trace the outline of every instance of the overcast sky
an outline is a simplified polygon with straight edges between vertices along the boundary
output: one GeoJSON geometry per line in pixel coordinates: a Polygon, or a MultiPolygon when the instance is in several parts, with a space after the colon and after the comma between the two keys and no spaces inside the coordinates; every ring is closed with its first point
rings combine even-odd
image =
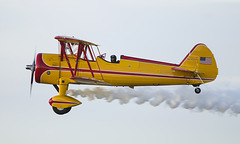
{"type": "MultiPolygon", "coordinates": [[[[201,86],[203,93],[197,96],[207,100],[217,96],[224,97],[223,101],[235,100],[236,108],[240,108],[239,97],[240,79],[239,68],[240,38],[240,0],[234,0],[167,0],[124,0],[120,1],[104,0],[100,1],[94,0],[83,1],[79,0],[44,0],[40,1],[32,0],[10,0],[6,1],[0,0],[0,25],[1,53],[0,62],[2,66],[1,75],[1,97],[0,106],[1,110],[0,123],[0,143],[8,144],[13,143],[34,143],[38,144],[47,143],[54,143],[63,144],[67,143],[108,144],[134,144],[157,144],[161,143],[172,144],[181,144],[192,143],[197,144],[208,143],[227,144],[225,143],[240,144],[239,135],[240,131],[239,114],[232,113],[230,109],[223,113],[215,110],[195,109],[190,110],[181,105],[176,108],[171,107],[168,103],[164,102],[154,108],[149,102],[139,105],[135,103],[136,99],[132,99],[128,104],[120,105],[117,99],[109,103],[103,99],[90,101],[86,98],[77,97],[83,104],[72,109],[70,113],[63,116],[56,115],[48,103],[49,99],[57,94],[53,86],[34,83],[32,97],[29,96],[30,71],[25,71],[25,65],[32,63],[34,51],[46,53],[58,53],[58,42],[53,38],[57,35],[68,35],[99,44],[102,53],[106,52],[108,57],[112,54],[119,55],[126,55],[174,63],[179,63],[196,43],[204,43],[211,49],[215,56],[219,70],[219,75],[214,82],[201,86]]],[[[150,90],[181,95],[192,95],[196,97],[192,86],[165,86],[161,87],[143,87],[134,89],[138,91],[144,91],[144,94],[154,97],[150,90]]],[[[87,86],[70,86],[70,89],[83,89],[87,86]]],[[[130,88],[119,88],[125,90],[130,88]]],[[[115,88],[105,88],[110,90],[115,88]]]]}

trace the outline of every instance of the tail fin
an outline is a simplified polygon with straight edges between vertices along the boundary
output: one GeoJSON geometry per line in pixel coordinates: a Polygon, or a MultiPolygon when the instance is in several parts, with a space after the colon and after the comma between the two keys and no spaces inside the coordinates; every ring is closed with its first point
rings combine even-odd
{"type": "Polygon", "coordinates": [[[201,78],[214,79],[216,78],[218,74],[218,70],[217,66],[216,61],[213,54],[209,48],[206,45],[202,44],[198,44],[194,46],[194,47],[181,62],[179,67],[177,68],[186,71],[197,73],[201,75],[201,78]]]}

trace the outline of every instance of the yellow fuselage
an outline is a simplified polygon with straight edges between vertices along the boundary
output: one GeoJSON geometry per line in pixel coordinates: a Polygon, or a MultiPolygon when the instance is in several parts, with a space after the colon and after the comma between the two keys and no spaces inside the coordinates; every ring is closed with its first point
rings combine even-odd
{"type": "MultiPolygon", "coordinates": [[[[96,61],[90,61],[90,66],[91,66],[94,77],[92,75],[86,60],[79,59],[78,64],[76,75],[77,77],[81,77],[92,78],[102,81],[110,85],[115,86],[145,86],[168,85],[184,85],[201,84],[202,82],[206,83],[214,80],[216,77],[209,75],[201,75],[201,81],[194,73],[182,71],[176,71],[172,69],[180,65],[173,64],[153,61],[135,58],[123,56],[126,58],[121,59],[119,63],[111,63],[106,61],[99,57],[98,57],[96,61]]],[[[60,55],[56,54],[38,54],[37,59],[36,77],[36,81],[40,83],[55,84],[59,85],[59,79],[63,77],[67,78],[71,78],[72,76],[66,60],[60,61],[60,55]]],[[[68,55],[68,57],[73,71],[75,69],[76,57],[75,55],[68,55]]],[[[71,80],[70,84],[71,83],[79,84],[78,82],[71,80]]]]}

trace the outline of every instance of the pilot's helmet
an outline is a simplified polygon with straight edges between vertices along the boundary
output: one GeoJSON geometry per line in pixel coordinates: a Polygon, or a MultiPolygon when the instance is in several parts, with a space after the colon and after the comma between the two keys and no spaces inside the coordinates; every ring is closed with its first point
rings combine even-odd
{"type": "Polygon", "coordinates": [[[111,57],[111,62],[116,62],[116,56],[115,55],[111,55],[110,59],[111,57]]]}

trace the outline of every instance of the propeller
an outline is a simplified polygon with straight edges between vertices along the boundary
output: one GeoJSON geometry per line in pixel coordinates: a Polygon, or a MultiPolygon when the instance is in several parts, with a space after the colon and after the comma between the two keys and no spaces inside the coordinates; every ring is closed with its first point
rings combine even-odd
{"type": "Polygon", "coordinates": [[[26,69],[29,70],[33,71],[32,72],[31,75],[31,79],[30,92],[30,96],[32,91],[32,86],[33,82],[35,69],[36,63],[35,64],[36,52],[34,55],[34,59],[32,65],[26,65],[26,69]]]}

